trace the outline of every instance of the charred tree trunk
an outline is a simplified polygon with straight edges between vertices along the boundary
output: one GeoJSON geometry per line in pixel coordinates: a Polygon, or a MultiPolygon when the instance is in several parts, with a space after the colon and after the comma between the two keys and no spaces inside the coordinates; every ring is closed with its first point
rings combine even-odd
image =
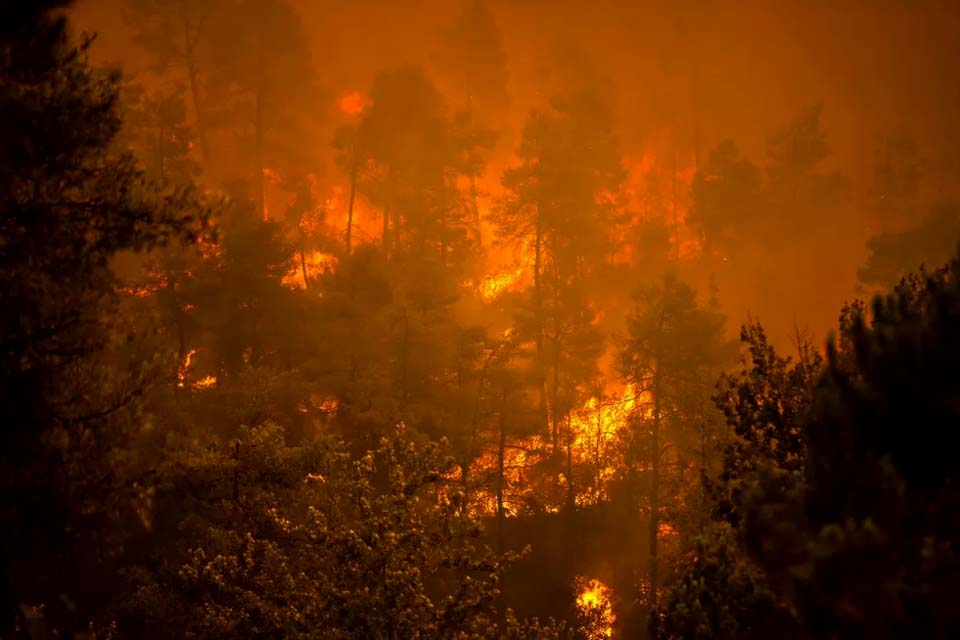
{"type": "Polygon", "coordinates": [[[386,255],[389,249],[390,217],[390,211],[388,206],[384,206],[383,211],[383,221],[381,239],[381,246],[382,252],[386,255]]]}
{"type": "Polygon", "coordinates": [[[672,212],[674,232],[675,254],[675,258],[678,262],[680,258],[680,226],[678,210],[678,192],[677,157],[675,151],[673,155],[672,176],[672,212]]]}
{"type": "Polygon", "coordinates": [[[479,234],[480,224],[480,215],[478,203],[478,193],[476,183],[476,176],[471,173],[469,180],[469,190],[474,224],[479,234]]]}
{"type": "Polygon", "coordinates": [[[307,268],[305,258],[305,253],[302,245],[299,252],[300,263],[303,281],[304,281],[304,286],[306,290],[310,290],[310,282],[308,276],[307,268]]]}
{"type": "MultiPolygon", "coordinates": [[[[659,567],[658,546],[658,539],[660,520],[660,502],[659,498],[661,465],[661,458],[660,437],[662,414],[662,392],[661,347],[658,346],[654,364],[652,392],[653,396],[652,437],[652,469],[650,499],[649,538],[649,574],[650,604],[652,608],[656,607],[658,599],[659,567]]],[[[655,633],[657,621],[654,616],[650,621],[655,633]]],[[[661,318],[661,329],[657,339],[662,341],[662,327],[663,319],[661,318]]]]}
{"type": "Polygon", "coordinates": [[[264,172],[265,165],[264,148],[265,140],[264,123],[265,107],[264,103],[265,67],[265,48],[266,44],[263,40],[263,33],[258,31],[256,45],[257,49],[255,101],[255,115],[254,122],[255,146],[254,150],[255,170],[256,203],[261,217],[266,220],[266,210],[264,172]]]}
{"type": "Polygon", "coordinates": [[[572,447],[574,439],[571,425],[567,418],[567,436],[566,459],[567,489],[567,508],[572,519],[575,512],[575,489],[573,472],[572,447]]]}
{"type": "Polygon", "coordinates": [[[345,254],[348,258],[351,253],[352,230],[357,179],[359,168],[359,163],[356,157],[357,151],[353,150],[354,156],[350,174],[350,188],[348,204],[346,231],[345,234],[345,254]]]}
{"type": "MultiPolygon", "coordinates": [[[[496,499],[497,547],[498,554],[502,556],[505,552],[506,547],[505,534],[505,454],[507,438],[506,433],[506,403],[508,391],[505,385],[501,393],[501,408],[498,423],[497,466],[496,499]]],[[[505,620],[506,608],[506,601],[504,591],[504,576],[501,576],[501,581],[497,604],[498,618],[501,626],[505,620]]]]}
{"type": "MultiPolygon", "coordinates": [[[[535,338],[537,369],[537,381],[539,401],[538,407],[544,432],[548,431],[549,425],[546,396],[546,377],[544,361],[544,328],[542,286],[542,275],[543,231],[542,216],[538,209],[536,221],[534,270],[535,338]]],[[[556,452],[556,442],[554,441],[553,446],[556,452]]]]}

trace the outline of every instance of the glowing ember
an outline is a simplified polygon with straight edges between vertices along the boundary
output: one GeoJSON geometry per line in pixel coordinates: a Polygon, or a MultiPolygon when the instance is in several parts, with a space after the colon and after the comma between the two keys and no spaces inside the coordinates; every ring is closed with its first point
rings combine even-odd
{"type": "Polygon", "coordinates": [[[577,598],[577,607],[582,616],[588,621],[585,629],[586,637],[592,640],[599,640],[605,638],[611,638],[616,617],[613,611],[612,600],[613,590],[599,579],[590,579],[578,578],[576,584],[579,592],[577,598]]]}
{"type": "Polygon", "coordinates": [[[146,298],[153,295],[166,285],[165,281],[154,283],[150,283],[142,285],[130,285],[118,288],[120,291],[125,294],[140,298],[146,298]]]}
{"type": "Polygon", "coordinates": [[[329,415],[335,414],[338,408],[338,404],[337,400],[333,399],[325,399],[316,406],[322,412],[329,415]]]}
{"type": "Polygon", "coordinates": [[[191,389],[195,391],[205,390],[210,389],[216,387],[217,383],[217,376],[206,376],[202,378],[191,384],[191,389]]]}
{"type": "Polygon", "coordinates": [[[191,365],[193,357],[197,353],[197,349],[190,349],[185,355],[183,361],[178,368],[177,375],[177,388],[183,388],[186,386],[186,377],[191,365]]]}
{"type": "Polygon", "coordinates": [[[358,91],[351,91],[340,96],[339,101],[339,108],[341,112],[347,115],[355,116],[361,114],[365,109],[367,105],[367,99],[363,94],[358,91]]]}

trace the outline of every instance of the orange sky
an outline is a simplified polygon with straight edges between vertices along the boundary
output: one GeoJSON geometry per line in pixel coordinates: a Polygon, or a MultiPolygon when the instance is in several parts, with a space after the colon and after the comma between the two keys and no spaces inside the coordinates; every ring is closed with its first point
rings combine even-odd
{"type": "MultiPolygon", "coordinates": [[[[946,177],[960,159],[954,149],[960,148],[960,87],[948,73],[960,53],[960,10],[954,3],[885,1],[869,5],[852,0],[804,0],[701,3],[690,0],[627,2],[620,0],[488,0],[502,34],[510,77],[509,117],[487,182],[496,185],[498,172],[508,164],[527,111],[545,101],[574,75],[586,70],[612,82],[618,99],[618,125],[625,155],[638,158],[673,137],[691,152],[696,144],[703,153],[728,136],[761,165],[765,137],[809,104],[822,102],[824,123],[833,152],[829,163],[849,179],[841,233],[804,256],[785,256],[775,264],[757,264],[757,270],[781,269],[786,285],[776,291],[764,290],[741,275],[719,292],[732,321],[739,323],[749,310],[766,322],[779,342],[792,332],[794,322],[821,337],[833,326],[841,302],[855,296],[855,272],[865,259],[864,240],[879,227],[866,216],[863,204],[870,182],[875,141],[895,128],[904,127],[920,140],[931,167],[942,167],[946,177]]],[[[430,68],[442,88],[450,85],[437,62],[441,55],[438,34],[454,21],[459,4],[450,0],[295,0],[311,45],[319,79],[333,97],[356,107],[378,71],[411,61],[430,68]]],[[[101,61],[122,61],[127,73],[146,74],[143,57],[131,49],[120,0],[81,0],[74,13],[80,28],[100,32],[94,55],[101,61]]],[[[942,196],[953,195],[945,177],[930,187],[942,196]]]]}

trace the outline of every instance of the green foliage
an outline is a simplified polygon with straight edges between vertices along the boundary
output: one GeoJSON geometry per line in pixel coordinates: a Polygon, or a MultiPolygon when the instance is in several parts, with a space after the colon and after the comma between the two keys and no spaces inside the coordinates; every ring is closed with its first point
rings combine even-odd
{"type": "Polygon", "coordinates": [[[226,442],[203,458],[172,459],[164,495],[184,481],[201,488],[190,497],[202,505],[176,527],[181,531],[173,561],[164,562],[158,571],[136,570],[129,574],[135,585],[123,615],[144,637],[411,638],[560,638],[560,629],[518,623],[510,614],[498,623],[496,598],[505,560],[482,547],[480,526],[457,507],[463,497],[442,482],[452,462],[438,445],[413,441],[401,429],[359,460],[347,456],[333,443],[322,440],[296,448],[284,446],[282,429],[267,423],[261,427],[243,429],[231,447],[226,442]]]}
{"type": "Polygon", "coordinates": [[[810,405],[813,386],[822,366],[822,357],[799,335],[797,360],[778,355],[769,343],[762,327],[756,322],[743,326],[740,341],[747,346],[748,354],[739,373],[721,375],[714,400],[733,432],[725,446],[723,469],[718,483],[713,486],[716,515],[737,525],[739,517],[737,513],[740,494],[753,479],[753,474],[762,467],[772,466],[789,477],[803,469],[805,456],[803,429],[810,405]]]}
{"type": "Polygon", "coordinates": [[[502,181],[507,193],[497,210],[494,221],[502,237],[531,238],[539,233],[546,239],[546,253],[557,265],[561,274],[568,277],[574,270],[576,260],[588,261],[578,267],[589,273],[609,248],[609,224],[612,206],[602,196],[616,192],[626,175],[620,162],[619,143],[613,130],[611,101],[600,92],[586,90],[553,99],[550,110],[531,112],[524,129],[519,151],[520,164],[507,170],[502,181]]]}
{"type": "Polygon", "coordinates": [[[193,241],[202,233],[209,211],[191,186],[158,185],[151,181],[130,154],[114,149],[120,127],[118,73],[90,69],[86,59],[88,40],[76,46],[68,41],[60,2],[4,3],[0,12],[0,224],[0,306],[7,310],[0,323],[3,347],[0,362],[0,401],[6,412],[0,444],[0,492],[3,496],[2,580],[0,633],[8,634],[17,605],[51,604],[50,617],[69,632],[81,610],[99,595],[83,578],[116,561],[113,526],[132,515],[136,494],[122,446],[139,418],[139,400],[159,366],[158,358],[137,340],[143,326],[120,313],[113,264],[119,254],[156,248],[172,240],[193,241]]]}
{"type": "Polygon", "coordinates": [[[619,364],[627,379],[645,389],[650,389],[656,375],[664,384],[662,403],[666,406],[680,399],[686,387],[699,383],[701,375],[705,369],[716,371],[735,353],[730,343],[723,336],[724,316],[700,304],[693,289],[673,276],[666,276],[661,285],[643,288],[636,294],[637,311],[629,320],[629,336],[622,351],[619,364]]]}
{"type": "Polygon", "coordinates": [[[748,348],[739,372],[721,374],[713,401],[724,416],[730,433],[720,441],[723,457],[720,471],[715,477],[705,468],[702,479],[712,515],[718,522],[707,525],[686,552],[686,561],[667,588],[660,611],[654,613],[659,638],[730,638],[807,637],[788,601],[773,585],[744,547],[744,518],[749,516],[753,498],[761,485],[780,496],[796,489],[806,458],[804,428],[810,409],[812,389],[822,368],[822,358],[798,335],[798,360],[776,354],[759,322],[743,326],[740,341],[748,348]]]}
{"type": "Polygon", "coordinates": [[[149,94],[140,86],[135,85],[128,88],[124,97],[124,127],[122,137],[136,153],[148,175],[159,181],[167,180],[175,184],[189,184],[199,173],[199,166],[190,155],[193,133],[187,122],[184,88],[178,86],[168,93],[149,94]]]}
{"type": "Polygon", "coordinates": [[[753,496],[747,534],[753,551],[777,583],[783,586],[814,633],[826,637],[860,635],[891,638],[913,633],[925,637],[951,637],[960,629],[960,620],[952,603],[958,575],[956,463],[942,442],[956,423],[958,324],[960,309],[960,263],[956,260],[935,274],[905,282],[895,293],[875,300],[870,322],[856,314],[845,340],[852,352],[842,356],[832,342],[828,347],[828,364],[813,396],[812,414],[805,431],[807,458],[801,485],[786,493],[774,491],[762,481],[753,496]]]}
{"type": "Polygon", "coordinates": [[[739,547],[733,529],[721,525],[694,541],[685,567],[680,568],[680,578],[667,590],[661,610],[653,615],[662,617],[659,628],[659,637],[689,640],[740,640],[776,638],[805,638],[794,615],[771,590],[763,574],[739,547]]]}

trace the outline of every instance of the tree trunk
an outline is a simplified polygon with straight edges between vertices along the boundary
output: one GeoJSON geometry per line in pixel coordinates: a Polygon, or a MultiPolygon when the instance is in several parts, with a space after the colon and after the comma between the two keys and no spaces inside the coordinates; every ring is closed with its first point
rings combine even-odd
{"type": "Polygon", "coordinates": [[[391,211],[393,220],[392,221],[392,232],[391,243],[393,248],[399,247],[400,239],[400,230],[401,230],[399,209],[395,207],[391,211]]]}
{"type": "Polygon", "coordinates": [[[348,206],[348,214],[345,238],[345,254],[348,258],[351,253],[351,247],[353,218],[356,189],[357,176],[359,168],[359,164],[356,158],[356,150],[353,150],[354,157],[351,169],[350,178],[350,188],[348,206]]]}
{"type": "Polygon", "coordinates": [[[255,169],[256,203],[261,216],[265,221],[267,216],[265,197],[264,168],[264,160],[263,109],[262,90],[258,87],[255,98],[255,169]]]}
{"type": "Polygon", "coordinates": [[[405,406],[408,395],[407,386],[408,367],[409,327],[409,321],[406,308],[404,306],[402,319],[403,325],[400,360],[400,377],[401,407],[405,406]]]}
{"type": "Polygon", "coordinates": [[[672,177],[672,212],[674,231],[675,253],[675,258],[678,262],[680,258],[680,227],[678,213],[678,190],[677,159],[675,151],[673,156],[672,177]]]}
{"type": "MultiPolygon", "coordinates": [[[[504,529],[505,523],[504,495],[505,491],[505,459],[506,437],[506,427],[505,406],[501,407],[498,425],[499,429],[498,440],[496,497],[497,519],[497,551],[502,554],[505,549],[504,529]]],[[[504,389],[500,400],[505,405],[506,397],[506,389],[504,389]]]]}
{"type": "Polygon", "coordinates": [[[264,153],[264,103],[265,57],[263,33],[257,32],[257,59],[255,99],[255,166],[256,173],[255,179],[257,206],[262,217],[265,221],[267,216],[265,197],[264,170],[265,166],[264,153]]]}
{"type": "Polygon", "coordinates": [[[567,467],[566,471],[567,475],[567,504],[568,512],[572,518],[575,511],[575,490],[573,473],[572,452],[572,447],[574,439],[571,426],[567,418],[567,432],[566,463],[567,467]]]}
{"type": "Polygon", "coordinates": [[[381,240],[381,249],[385,256],[389,248],[388,244],[389,242],[389,226],[390,214],[389,207],[385,205],[383,209],[383,220],[381,240]]]}
{"type": "Polygon", "coordinates": [[[190,26],[186,8],[186,2],[182,2],[180,10],[184,36],[184,53],[191,99],[195,114],[195,125],[203,159],[205,165],[209,165],[210,159],[210,150],[207,135],[205,118],[201,106],[201,100],[199,92],[199,86],[197,64],[195,50],[195,43],[190,33],[190,26]]]}
{"type": "Polygon", "coordinates": [[[162,182],[165,178],[165,164],[164,141],[164,127],[161,125],[158,132],[158,147],[157,151],[158,159],[158,170],[159,178],[162,182]]]}
{"type": "MultiPolygon", "coordinates": [[[[504,504],[505,482],[506,419],[506,410],[507,388],[504,384],[501,395],[501,408],[498,423],[499,430],[497,452],[496,510],[497,532],[497,553],[502,556],[505,551],[505,508],[504,504]]],[[[498,618],[502,626],[505,619],[506,607],[506,602],[503,582],[506,576],[502,576],[497,604],[498,618]]]]}
{"type": "MultiPolygon", "coordinates": [[[[661,419],[662,414],[661,391],[662,384],[661,357],[658,346],[658,352],[654,363],[653,382],[653,415],[652,438],[652,471],[650,501],[649,540],[649,576],[650,602],[651,608],[656,607],[658,599],[659,565],[658,550],[658,538],[660,519],[659,506],[659,491],[661,464],[660,437],[661,419]]],[[[655,616],[651,620],[651,625],[655,632],[657,621],[655,616]]],[[[657,340],[662,340],[662,328],[657,340]]]]}
{"type": "MultiPolygon", "coordinates": [[[[543,235],[542,217],[538,209],[536,223],[535,246],[534,277],[535,317],[535,337],[538,383],[539,411],[544,432],[549,431],[549,425],[546,398],[546,380],[543,349],[544,328],[541,274],[543,235]]],[[[556,440],[553,444],[554,454],[556,451],[556,440]]]]}
{"type": "Polygon", "coordinates": [[[302,277],[304,282],[304,286],[307,291],[310,287],[310,282],[308,276],[306,263],[305,258],[305,254],[302,246],[299,251],[300,262],[301,264],[302,277]]]}
{"type": "Polygon", "coordinates": [[[476,177],[471,173],[469,180],[469,190],[474,223],[479,235],[480,225],[480,216],[478,204],[478,194],[476,184],[476,177]]]}

